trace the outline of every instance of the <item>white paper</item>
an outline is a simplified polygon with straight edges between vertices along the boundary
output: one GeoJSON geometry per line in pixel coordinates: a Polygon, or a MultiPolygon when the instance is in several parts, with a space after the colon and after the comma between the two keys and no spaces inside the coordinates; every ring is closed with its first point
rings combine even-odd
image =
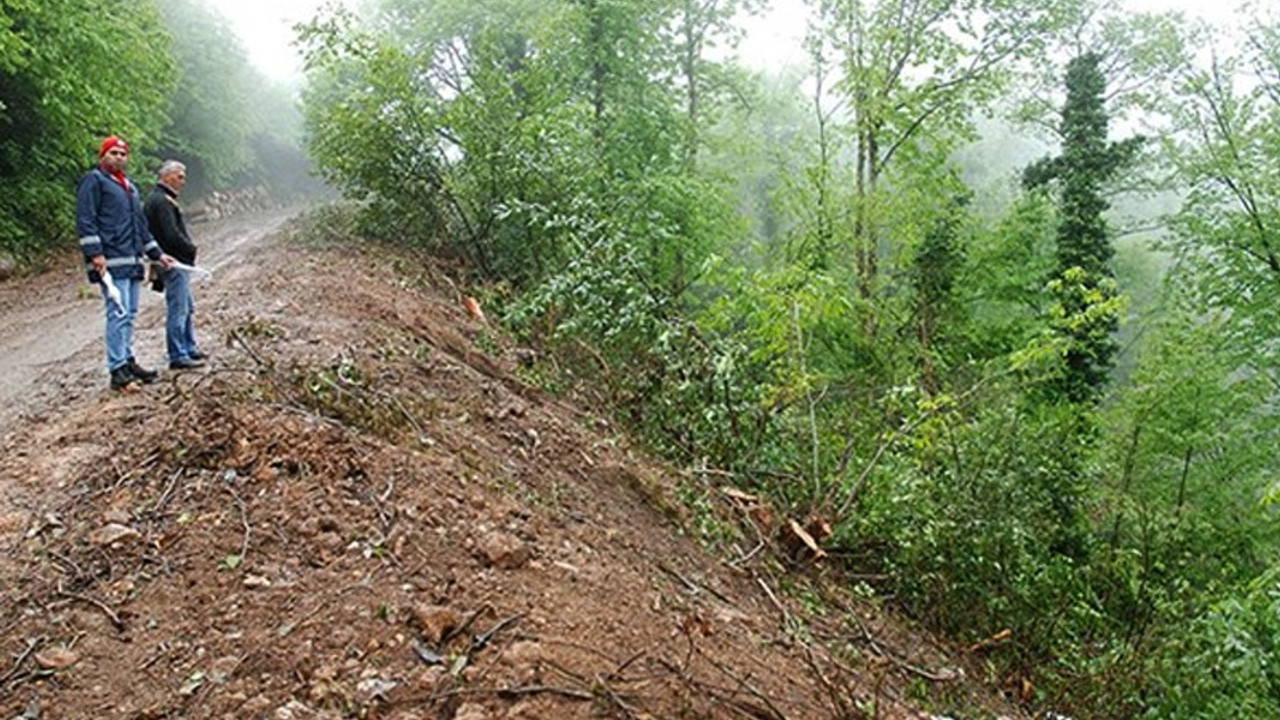
{"type": "Polygon", "coordinates": [[[172,264],[170,269],[174,269],[188,273],[196,276],[203,280],[212,278],[212,272],[202,267],[190,265],[176,261],[172,264]]]}
{"type": "Polygon", "coordinates": [[[124,317],[127,313],[122,301],[122,296],[118,288],[114,283],[113,279],[109,271],[101,272],[101,281],[103,285],[107,296],[110,302],[115,306],[118,317],[124,317]]]}

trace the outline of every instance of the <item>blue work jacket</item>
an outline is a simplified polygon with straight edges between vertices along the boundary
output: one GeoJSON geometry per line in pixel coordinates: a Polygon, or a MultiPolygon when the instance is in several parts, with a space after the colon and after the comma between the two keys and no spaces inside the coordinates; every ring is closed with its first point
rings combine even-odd
{"type": "Polygon", "coordinates": [[[77,232],[90,283],[100,281],[98,274],[92,269],[91,260],[95,255],[103,255],[113,278],[141,280],[144,276],[143,255],[158,261],[161,256],[161,249],[150,233],[138,189],[127,177],[128,190],[100,167],[92,170],[83,177],[77,190],[77,232]]]}

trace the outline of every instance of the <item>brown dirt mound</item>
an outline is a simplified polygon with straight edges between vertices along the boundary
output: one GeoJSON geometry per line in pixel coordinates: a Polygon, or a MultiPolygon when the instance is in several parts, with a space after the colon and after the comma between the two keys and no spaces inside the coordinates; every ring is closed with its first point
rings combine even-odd
{"type": "Polygon", "coordinates": [[[0,514],[0,531],[9,551],[0,566],[0,716],[7,718],[556,718],[921,718],[902,698],[922,683],[955,688],[954,677],[921,669],[944,658],[919,640],[895,637],[875,619],[811,616],[780,593],[766,552],[736,566],[715,561],[683,533],[679,503],[669,502],[676,473],[638,457],[605,421],[522,383],[500,340],[427,265],[389,253],[277,243],[246,250],[237,272],[202,303],[202,327],[226,340],[206,370],[172,375],[134,395],[97,394],[74,404],[63,416],[25,427],[11,437],[0,462],[0,474],[25,490],[26,505],[0,514]]]}

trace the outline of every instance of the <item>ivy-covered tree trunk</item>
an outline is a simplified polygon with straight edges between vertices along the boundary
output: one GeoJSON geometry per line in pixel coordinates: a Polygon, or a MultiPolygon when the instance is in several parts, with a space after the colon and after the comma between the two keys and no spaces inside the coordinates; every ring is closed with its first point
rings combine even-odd
{"type": "Polygon", "coordinates": [[[1023,180],[1028,190],[1056,184],[1060,216],[1057,237],[1057,276],[1049,286],[1054,297],[1053,324],[1066,341],[1064,368],[1049,385],[1050,395],[1076,403],[1094,402],[1105,385],[1117,350],[1112,335],[1118,324],[1117,290],[1109,263],[1114,253],[1104,214],[1109,207],[1103,191],[1106,184],[1131,162],[1143,138],[1133,138],[1117,143],[1107,143],[1109,117],[1104,104],[1106,85],[1098,54],[1084,53],[1068,63],[1065,82],[1067,94],[1060,125],[1063,147],[1061,156],[1041,160],[1026,169],[1023,180]]]}
{"type": "Polygon", "coordinates": [[[910,276],[916,300],[915,317],[916,333],[919,344],[921,385],[931,396],[940,390],[935,354],[950,315],[955,313],[955,287],[958,272],[964,260],[964,246],[961,230],[965,209],[969,202],[968,194],[959,194],[948,202],[946,211],[926,234],[914,258],[910,276]]]}

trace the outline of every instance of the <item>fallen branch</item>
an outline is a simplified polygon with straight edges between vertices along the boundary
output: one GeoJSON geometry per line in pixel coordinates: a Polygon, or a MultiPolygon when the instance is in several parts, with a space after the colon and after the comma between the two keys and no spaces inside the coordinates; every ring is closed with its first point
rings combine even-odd
{"type": "Polygon", "coordinates": [[[494,691],[496,695],[504,699],[514,699],[525,696],[545,694],[550,694],[585,701],[593,701],[597,699],[596,695],[586,691],[543,685],[530,685],[521,687],[498,689],[494,691]]]}
{"type": "Polygon", "coordinates": [[[29,641],[27,648],[19,655],[14,664],[4,675],[0,676],[0,687],[6,685],[10,680],[16,676],[24,663],[46,639],[43,635],[33,640],[29,641]]]}
{"type": "Polygon", "coordinates": [[[704,591],[716,597],[727,605],[735,605],[728,598],[710,586],[703,586],[693,582],[671,567],[662,561],[656,561],[655,563],[658,568],[683,584],[691,594],[696,595],[704,591]]]}
{"type": "Polygon", "coordinates": [[[235,501],[240,512],[241,523],[244,530],[239,558],[242,566],[247,557],[247,552],[249,548],[251,535],[251,527],[249,522],[247,509],[241,497],[234,491],[226,487],[228,493],[232,496],[235,501]]]}
{"type": "Polygon", "coordinates": [[[875,639],[870,631],[856,614],[849,614],[861,632],[865,641],[878,656],[886,660],[899,669],[935,682],[949,682],[964,678],[964,671],[958,668],[945,668],[938,671],[934,671],[917,666],[904,659],[897,657],[896,654],[881,646],[875,639]]]}
{"type": "MultiPolygon", "coordinates": [[[[753,716],[766,720],[786,720],[787,716],[778,709],[766,694],[753,686],[744,678],[738,676],[725,666],[706,653],[699,650],[699,654],[711,665],[736,684],[740,691],[744,691],[761,704],[759,707],[735,698],[731,696],[724,698],[724,700],[753,716]]],[[[715,688],[705,683],[696,683],[714,694],[715,688]]]]}
{"type": "Polygon", "coordinates": [[[107,605],[103,602],[91,597],[64,591],[59,588],[55,593],[58,596],[92,605],[102,611],[116,628],[118,632],[123,632],[126,628],[125,624],[119,616],[107,605]]]}

